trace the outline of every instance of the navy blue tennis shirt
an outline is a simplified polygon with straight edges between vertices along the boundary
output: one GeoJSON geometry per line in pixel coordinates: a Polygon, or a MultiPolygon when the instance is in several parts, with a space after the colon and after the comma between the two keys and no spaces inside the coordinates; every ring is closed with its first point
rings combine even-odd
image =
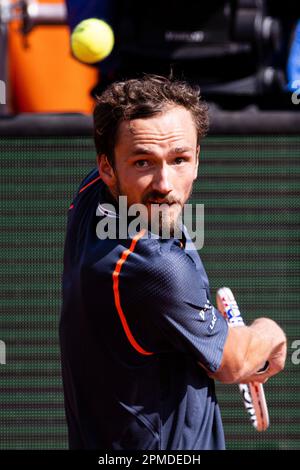
{"type": "Polygon", "coordinates": [[[107,188],[94,169],[82,183],[70,208],[65,246],[63,282],[63,302],[59,329],[66,414],[69,433],[69,445],[71,449],[132,450],[186,450],[221,449],[225,447],[223,429],[213,381],[199,364],[214,372],[220,367],[228,325],[220,313],[211,305],[208,280],[197,251],[191,248],[191,241],[186,232],[186,245],[174,238],[168,239],[141,238],[139,234],[132,238],[99,240],[96,229],[99,218],[97,208],[107,201],[107,188]]]}

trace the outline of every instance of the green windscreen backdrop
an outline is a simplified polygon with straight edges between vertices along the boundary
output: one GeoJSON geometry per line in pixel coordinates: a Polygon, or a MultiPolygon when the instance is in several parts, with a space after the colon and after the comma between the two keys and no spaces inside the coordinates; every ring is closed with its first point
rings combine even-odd
{"type": "MultiPolygon", "coordinates": [[[[300,339],[299,297],[300,287],[300,247],[299,240],[300,206],[300,137],[208,137],[202,145],[199,175],[192,198],[193,202],[205,203],[205,236],[204,247],[200,252],[209,276],[213,297],[217,288],[224,285],[230,286],[236,295],[245,319],[250,322],[257,316],[270,316],[282,325],[288,336],[288,357],[285,371],[268,382],[265,387],[271,422],[268,432],[259,434],[251,427],[236,385],[217,385],[228,449],[300,449],[300,364],[295,341],[300,339]]],[[[73,194],[82,178],[94,166],[95,154],[92,140],[87,137],[54,138],[0,138],[1,175],[1,229],[0,233],[1,253],[1,279],[0,356],[5,364],[0,364],[0,449],[67,449],[67,432],[64,413],[58,338],[58,324],[60,308],[60,285],[66,215],[73,194]]]]}

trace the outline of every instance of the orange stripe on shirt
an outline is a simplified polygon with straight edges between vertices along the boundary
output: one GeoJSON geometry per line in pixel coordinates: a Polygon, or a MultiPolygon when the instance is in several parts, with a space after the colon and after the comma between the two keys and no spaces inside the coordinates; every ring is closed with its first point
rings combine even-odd
{"type": "Polygon", "coordinates": [[[79,190],[79,194],[80,193],[86,189],[88,187],[97,181],[102,177],[100,176],[98,176],[98,177],[91,181],[79,190]]]}
{"type": "Polygon", "coordinates": [[[128,340],[133,347],[141,354],[146,355],[151,355],[155,353],[149,352],[143,349],[137,342],[133,336],[130,329],[128,324],[120,302],[119,283],[119,276],[123,265],[128,257],[134,250],[137,242],[144,234],[146,230],[143,230],[134,237],[132,241],[129,249],[124,250],[120,258],[116,264],[115,269],[113,273],[113,286],[115,305],[123,327],[128,340]]]}

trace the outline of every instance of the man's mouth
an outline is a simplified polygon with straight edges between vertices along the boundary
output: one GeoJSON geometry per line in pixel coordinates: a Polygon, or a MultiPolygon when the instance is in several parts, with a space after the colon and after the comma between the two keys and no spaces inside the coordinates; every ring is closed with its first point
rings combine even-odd
{"type": "Polygon", "coordinates": [[[178,204],[175,202],[164,201],[158,200],[148,200],[147,203],[150,204],[158,204],[160,205],[165,204],[170,206],[174,204],[178,204]]]}
{"type": "Polygon", "coordinates": [[[172,203],[165,202],[149,201],[149,204],[162,205],[166,205],[170,206],[172,203]]]}

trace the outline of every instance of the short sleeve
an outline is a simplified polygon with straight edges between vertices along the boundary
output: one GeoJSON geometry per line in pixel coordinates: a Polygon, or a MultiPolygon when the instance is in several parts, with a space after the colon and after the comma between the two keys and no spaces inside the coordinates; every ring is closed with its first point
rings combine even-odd
{"type": "Polygon", "coordinates": [[[156,252],[152,250],[144,249],[142,244],[137,250],[129,256],[120,274],[120,298],[123,309],[136,339],[153,352],[166,352],[175,351],[192,355],[198,361],[214,373],[220,366],[228,330],[227,322],[219,312],[210,302],[208,289],[203,283],[203,276],[189,256],[178,246],[172,245],[168,250],[156,252]]]}

